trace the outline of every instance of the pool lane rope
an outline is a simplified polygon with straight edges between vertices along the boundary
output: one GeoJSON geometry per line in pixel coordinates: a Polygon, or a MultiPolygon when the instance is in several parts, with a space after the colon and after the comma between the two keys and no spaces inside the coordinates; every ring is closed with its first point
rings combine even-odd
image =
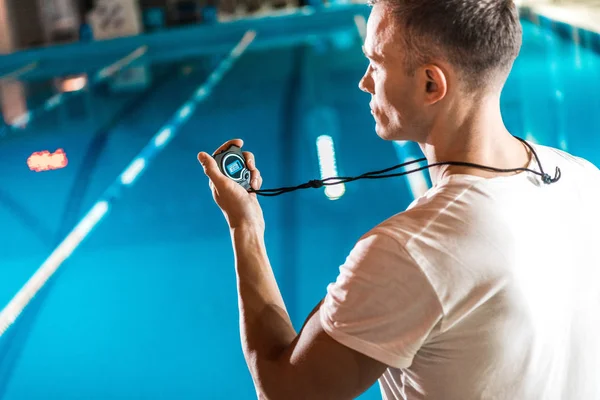
{"type": "Polygon", "coordinates": [[[0,76],[0,80],[16,80],[20,79],[20,78],[38,67],[38,62],[37,61],[31,63],[16,70],[5,74],[0,76]]]}
{"type": "MultiPolygon", "coordinates": [[[[52,110],[62,104],[68,97],[72,97],[84,91],[82,90],[71,92],[62,92],[54,95],[45,101],[40,107],[26,112],[17,117],[11,122],[6,125],[10,130],[23,129],[36,117],[44,113],[52,110]]],[[[138,48],[126,56],[103,68],[95,74],[90,85],[96,85],[101,83],[118,73],[142,57],[147,53],[148,47],[145,45],[138,48]]]]}
{"type": "Polygon", "coordinates": [[[0,338],[17,319],[27,305],[64,262],[107,214],[111,205],[119,196],[121,189],[132,185],[158,153],[160,153],[177,134],[180,128],[192,115],[197,105],[206,99],[211,93],[213,89],[252,43],[256,36],[256,31],[249,30],[231,51],[227,57],[223,59],[202,85],[197,88],[191,98],[182,105],[171,118],[152,138],[128,166],[105,191],[97,202],[57,247],[0,313],[0,338]]]}

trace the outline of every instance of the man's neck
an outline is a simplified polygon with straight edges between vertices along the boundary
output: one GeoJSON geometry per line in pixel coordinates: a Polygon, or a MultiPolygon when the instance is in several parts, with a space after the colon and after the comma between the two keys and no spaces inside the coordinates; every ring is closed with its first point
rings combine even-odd
{"type": "MultiPolygon", "coordinates": [[[[520,168],[528,165],[531,156],[528,148],[511,135],[504,125],[500,111],[499,104],[492,100],[479,103],[476,107],[450,110],[445,114],[451,117],[440,119],[432,128],[426,142],[419,144],[430,164],[441,162],[455,161],[464,162],[504,169],[520,168]]],[[[464,174],[490,178],[504,174],[477,168],[448,166],[430,168],[431,180],[435,184],[449,175],[464,174]]]]}

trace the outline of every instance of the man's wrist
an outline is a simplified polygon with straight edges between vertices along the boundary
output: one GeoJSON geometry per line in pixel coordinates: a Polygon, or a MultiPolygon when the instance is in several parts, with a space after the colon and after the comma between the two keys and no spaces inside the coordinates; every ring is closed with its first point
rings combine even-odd
{"type": "Polygon", "coordinates": [[[263,238],[265,229],[264,223],[260,223],[251,221],[246,221],[230,225],[230,231],[232,238],[248,237],[252,237],[263,238]]]}

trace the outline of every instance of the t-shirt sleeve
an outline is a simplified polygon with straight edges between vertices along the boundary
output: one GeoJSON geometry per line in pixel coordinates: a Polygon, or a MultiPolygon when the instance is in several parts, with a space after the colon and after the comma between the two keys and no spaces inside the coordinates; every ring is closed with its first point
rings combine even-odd
{"type": "Polygon", "coordinates": [[[394,368],[407,368],[433,328],[442,317],[442,308],[435,292],[424,274],[400,242],[384,233],[373,231],[359,240],[341,267],[337,279],[327,287],[327,293],[320,310],[320,320],[325,331],[333,338],[344,345],[394,368]]]}

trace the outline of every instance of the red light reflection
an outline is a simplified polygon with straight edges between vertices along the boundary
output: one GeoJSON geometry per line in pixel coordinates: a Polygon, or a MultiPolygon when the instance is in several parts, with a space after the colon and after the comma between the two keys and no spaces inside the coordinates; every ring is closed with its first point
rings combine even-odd
{"type": "Polygon", "coordinates": [[[27,160],[27,164],[30,170],[37,172],[60,169],[66,167],[68,163],[67,157],[63,149],[59,149],[55,151],[57,152],[51,153],[47,150],[39,152],[34,152],[27,160]]]}

